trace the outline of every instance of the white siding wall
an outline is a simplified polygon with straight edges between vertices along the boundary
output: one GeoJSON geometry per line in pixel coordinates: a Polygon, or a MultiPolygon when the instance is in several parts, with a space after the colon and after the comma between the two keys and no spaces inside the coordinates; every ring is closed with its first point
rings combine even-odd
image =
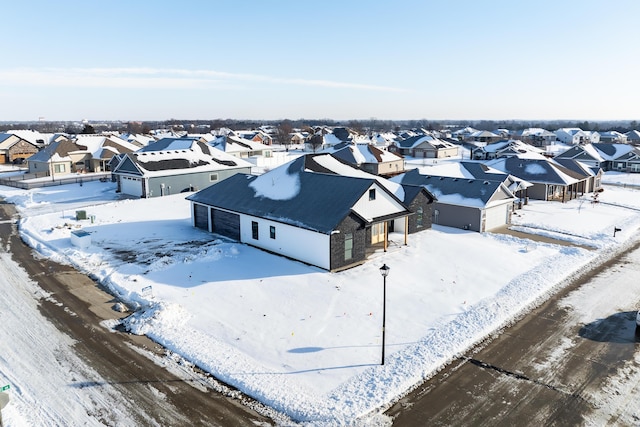
{"type": "Polygon", "coordinates": [[[365,192],[361,198],[356,203],[353,208],[356,213],[367,220],[387,215],[405,211],[402,205],[397,202],[393,199],[383,190],[376,184],[373,184],[370,189],[375,189],[376,195],[374,200],[369,200],[369,191],[365,192]]]}
{"type": "Polygon", "coordinates": [[[330,266],[330,236],[268,220],[244,215],[240,215],[241,242],[268,250],[329,270],[330,266]],[[259,230],[259,239],[255,240],[252,236],[252,221],[257,221],[259,230]],[[276,234],[275,239],[270,238],[270,226],[274,226],[276,234]]]}

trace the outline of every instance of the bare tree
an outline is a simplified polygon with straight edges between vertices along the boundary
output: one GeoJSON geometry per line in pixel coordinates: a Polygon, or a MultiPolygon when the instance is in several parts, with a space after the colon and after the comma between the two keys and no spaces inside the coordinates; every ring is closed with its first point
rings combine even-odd
{"type": "Polygon", "coordinates": [[[290,120],[286,120],[279,124],[276,130],[275,138],[278,143],[285,146],[287,152],[291,143],[291,134],[293,131],[293,127],[290,120]]]}
{"type": "Polygon", "coordinates": [[[318,148],[322,147],[324,138],[321,134],[315,134],[310,138],[309,143],[312,148],[314,154],[318,148]]]}

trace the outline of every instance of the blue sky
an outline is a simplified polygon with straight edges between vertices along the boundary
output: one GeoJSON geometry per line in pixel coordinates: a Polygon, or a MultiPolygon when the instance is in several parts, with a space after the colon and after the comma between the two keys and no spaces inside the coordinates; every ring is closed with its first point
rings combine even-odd
{"type": "Polygon", "coordinates": [[[640,118],[640,97],[637,19],[640,13],[638,0],[582,1],[387,1],[192,1],[24,1],[3,5],[3,35],[0,39],[0,120],[141,120],[234,118],[239,119],[327,118],[336,119],[510,119],[631,120],[640,118]]]}

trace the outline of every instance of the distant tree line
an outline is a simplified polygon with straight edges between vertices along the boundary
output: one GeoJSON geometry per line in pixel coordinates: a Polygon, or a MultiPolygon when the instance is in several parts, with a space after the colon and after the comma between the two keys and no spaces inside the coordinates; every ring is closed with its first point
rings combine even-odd
{"type": "Polygon", "coordinates": [[[65,121],[0,122],[0,131],[28,129],[46,133],[63,132],[73,134],[107,131],[116,131],[124,133],[138,133],[145,134],[154,129],[171,129],[177,131],[186,131],[190,133],[205,133],[215,129],[226,128],[233,130],[257,129],[266,125],[274,126],[277,130],[275,137],[278,141],[296,129],[314,132],[313,127],[324,126],[334,127],[339,126],[346,127],[360,134],[374,133],[412,129],[440,130],[445,129],[457,129],[469,126],[479,130],[491,131],[503,128],[515,131],[530,128],[542,128],[552,131],[560,128],[575,127],[592,131],[606,131],[615,130],[621,132],[639,129],[639,121],[580,121],[558,120],[536,121],[520,120],[386,120],[372,118],[365,120],[301,119],[266,120],[217,119],[207,120],[172,119],[160,121],[91,121],[90,123],[65,121]]]}

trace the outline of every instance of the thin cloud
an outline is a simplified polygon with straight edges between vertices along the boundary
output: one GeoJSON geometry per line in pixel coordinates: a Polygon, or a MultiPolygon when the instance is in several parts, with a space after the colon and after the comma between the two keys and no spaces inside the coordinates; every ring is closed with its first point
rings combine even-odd
{"type": "Polygon", "coordinates": [[[391,92],[405,92],[405,89],[385,86],[323,80],[317,80],[294,78],[281,78],[254,74],[232,73],[210,70],[164,69],[144,68],[18,68],[0,70],[0,80],[6,85],[39,86],[50,87],[102,87],[115,88],[174,89],[236,88],[238,82],[258,82],[279,85],[309,86],[331,88],[391,92]]]}

